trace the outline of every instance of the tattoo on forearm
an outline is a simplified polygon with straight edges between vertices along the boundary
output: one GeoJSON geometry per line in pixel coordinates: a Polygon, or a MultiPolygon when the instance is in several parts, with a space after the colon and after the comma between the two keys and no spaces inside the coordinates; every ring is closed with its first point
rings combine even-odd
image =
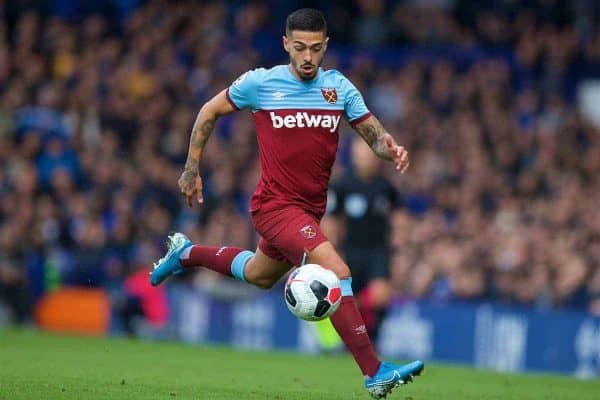
{"type": "Polygon", "coordinates": [[[185,164],[184,169],[186,171],[198,170],[199,166],[199,161],[197,158],[189,156],[185,164]]]}
{"type": "Polygon", "coordinates": [[[373,124],[364,123],[357,126],[357,131],[359,134],[366,142],[371,148],[375,142],[379,134],[377,127],[373,124]]]}
{"type": "Polygon", "coordinates": [[[199,162],[203,149],[215,126],[216,118],[206,119],[201,122],[199,117],[193,125],[188,156],[185,166],[185,170],[193,170],[197,171],[199,166],[199,162]]]}
{"type": "Polygon", "coordinates": [[[371,117],[366,121],[356,126],[356,129],[358,133],[371,148],[378,157],[388,160],[392,159],[389,153],[386,145],[384,141],[384,137],[387,132],[380,122],[375,117],[371,117]]]}
{"type": "Polygon", "coordinates": [[[215,119],[208,119],[203,122],[199,128],[194,127],[192,139],[191,143],[193,147],[197,149],[202,150],[210,135],[211,134],[215,124],[215,119]]]}

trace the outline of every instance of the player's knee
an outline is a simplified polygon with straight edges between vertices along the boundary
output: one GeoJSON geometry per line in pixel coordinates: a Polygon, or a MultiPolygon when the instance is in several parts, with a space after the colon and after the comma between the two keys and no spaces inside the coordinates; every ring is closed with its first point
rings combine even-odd
{"type": "Polygon", "coordinates": [[[325,262],[321,264],[324,268],[332,270],[336,275],[340,279],[344,278],[351,277],[351,273],[350,269],[347,264],[341,260],[332,260],[334,261],[329,263],[325,262]]]}
{"type": "Polygon", "coordinates": [[[335,265],[329,267],[336,275],[340,279],[349,277],[351,276],[351,272],[348,266],[344,263],[335,265]]]}
{"type": "Polygon", "coordinates": [[[346,278],[351,276],[350,270],[347,264],[343,261],[330,242],[326,241],[317,246],[309,253],[308,262],[318,264],[324,267],[324,268],[332,270],[339,278],[346,278]]]}

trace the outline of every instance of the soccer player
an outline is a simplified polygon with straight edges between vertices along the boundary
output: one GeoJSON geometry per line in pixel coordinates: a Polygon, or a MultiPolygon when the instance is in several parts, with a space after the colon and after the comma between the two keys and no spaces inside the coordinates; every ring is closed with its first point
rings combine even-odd
{"type": "Polygon", "coordinates": [[[201,205],[203,198],[199,165],[205,145],[219,117],[240,110],[251,110],[256,127],[261,167],[261,178],[251,199],[250,212],[253,225],[260,237],[256,252],[232,247],[210,247],[192,244],[184,234],[176,233],[169,237],[167,254],[156,263],[150,278],[152,285],[158,285],[168,277],[182,273],[187,268],[201,266],[265,289],[270,288],[295,265],[299,265],[305,254],[309,263],[316,263],[334,271],[341,281],[342,302],[330,320],[356,361],[364,376],[365,387],[374,398],[383,398],[397,385],[407,383],[425,367],[420,360],[402,366],[380,361],[376,354],[353,296],[350,270],[320,229],[319,223],[324,213],[331,168],[335,160],[341,116],[345,117],[378,157],[392,161],[402,174],[409,166],[408,155],[368,110],[361,95],[348,79],[336,70],[324,71],[320,66],[328,44],[326,22],[322,12],[312,9],[300,9],[287,16],[283,46],[290,56],[290,64],[276,66],[270,69],[259,68],[247,72],[201,107],[192,129],[188,157],[178,184],[189,205],[193,205],[194,197],[201,205]]]}

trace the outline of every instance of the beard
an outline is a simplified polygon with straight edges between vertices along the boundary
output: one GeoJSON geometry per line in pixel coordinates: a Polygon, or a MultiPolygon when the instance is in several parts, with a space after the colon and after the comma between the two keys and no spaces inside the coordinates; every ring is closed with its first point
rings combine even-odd
{"type": "Polygon", "coordinates": [[[296,71],[301,79],[306,81],[314,79],[316,76],[320,63],[317,65],[310,63],[305,63],[298,65],[295,60],[291,59],[291,63],[293,67],[296,71]]]}

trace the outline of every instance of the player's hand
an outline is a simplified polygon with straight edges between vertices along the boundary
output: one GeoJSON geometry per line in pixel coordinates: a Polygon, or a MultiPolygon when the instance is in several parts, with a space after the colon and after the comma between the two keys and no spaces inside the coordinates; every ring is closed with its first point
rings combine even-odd
{"type": "Polygon", "coordinates": [[[188,206],[192,207],[194,195],[196,195],[198,203],[201,204],[203,203],[202,187],[202,179],[197,171],[189,170],[184,170],[184,171],[178,181],[178,184],[182,194],[185,196],[188,206]]]}
{"type": "Polygon", "coordinates": [[[392,159],[396,166],[396,169],[403,173],[408,169],[409,165],[408,152],[402,146],[398,146],[395,142],[393,138],[390,134],[386,134],[384,138],[387,147],[390,155],[392,159]]]}

